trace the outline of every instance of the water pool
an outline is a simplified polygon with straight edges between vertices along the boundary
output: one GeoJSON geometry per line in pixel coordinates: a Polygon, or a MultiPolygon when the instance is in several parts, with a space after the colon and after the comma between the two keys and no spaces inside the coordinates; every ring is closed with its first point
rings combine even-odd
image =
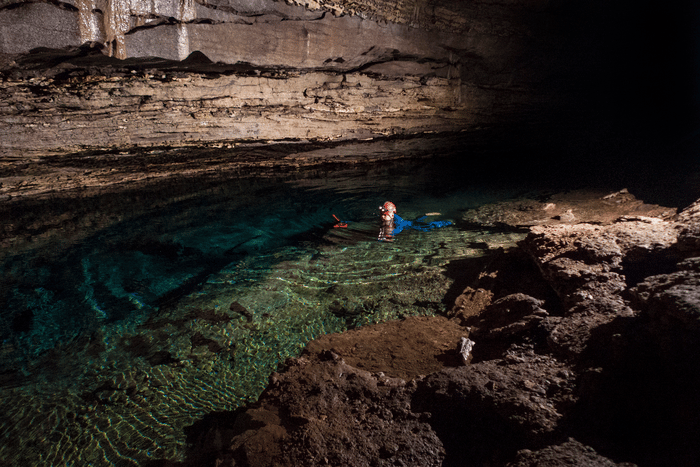
{"type": "Polygon", "coordinates": [[[225,177],[217,181],[186,180],[176,188],[61,200],[50,214],[55,221],[50,227],[30,226],[33,233],[20,246],[2,253],[0,383],[0,458],[12,465],[142,465],[151,459],[182,459],[186,428],[209,413],[233,410],[256,399],[265,386],[269,374],[286,358],[298,355],[308,341],[319,335],[410,315],[432,315],[450,308],[444,297],[454,281],[445,270],[450,261],[483,255],[490,249],[513,244],[522,234],[470,229],[459,222],[464,210],[511,197],[533,188],[526,183],[499,183],[496,178],[465,176],[468,169],[451,158],[386,163],[378,166],[324,170],[276,177],[225,177]],[[450,220],[454,225],[426,232],[406,230],[391,243],[378,242],[379,206],[386,200],[394,201],[401,216],[410,220],[435,211],[430,220],[450,220]],[[334,228],[336,215],[348,227],[334,228]]]}

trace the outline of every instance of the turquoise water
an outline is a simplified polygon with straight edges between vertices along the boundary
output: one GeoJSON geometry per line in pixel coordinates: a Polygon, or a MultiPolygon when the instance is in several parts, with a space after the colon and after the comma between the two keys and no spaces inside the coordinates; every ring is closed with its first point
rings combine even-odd
{"type": "Polygon", "coordinates": [[[445,271],[450,261],[483,255],[486,250],[514,244],[522,235],[469,229],[459,221],[464,210],[515,196],[531,188],[524,184],[472,176],[466,184],[466,168],[449,159],[390,163],[371,168],[335,169],[274,177],[229,177],[215,181],[185,180],[176,190],[127,192],[61,203],[54,215],[68,220],[41,231],[40,237],[2,255],[0,381],[0,458],[12,465],[139,465],[154,459],[181,460],[185,449],[185,429],[209,413],[233,410],[258,398],[270,375],[286,358],[298,355],[308,341],[323,334],[410,315],[432,315],[450,308],[444,297],[454,282],[445,271]],[[379,206],[386,200],[394,201],[402,218],[411,219],[436,211],[428,220],[450,220],[454,225],[428,232],[404,230],[393,243],[378,242],[379,206]],[[348,225],[336,229],[334,215],[348,225]]]}

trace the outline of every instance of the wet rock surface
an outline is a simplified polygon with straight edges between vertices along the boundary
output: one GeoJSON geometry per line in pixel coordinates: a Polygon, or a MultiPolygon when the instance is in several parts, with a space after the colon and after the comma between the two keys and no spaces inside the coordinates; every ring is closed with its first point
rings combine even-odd
{"type": "MultiPolygon", "coordinates": [[[[192,450],[185,464],[194,465],[206,458],[210,465],[555,465],[620,466],[696,465],[700,457],[696,441],[700,433],[696,415],[700,407],[697,395],[699,346],[698,262],[691,233],[698,221],[698,202],[677,214],[671,209],[645,205],[628,195],[628,212],[599,198],[600,207],[589,211],[596,223],[538,223],[518,246],[461,266],[463,291],[446,317],[415,317],[322,337],[310,343],[301,357],[286,361],[255,405],[199,423],[190,438],[192,450]],[[458,358],[458,343],[463,336],[475,342],[470,365],[458,358]]],[[[522,229],[522,212],[516,208],[502,214],[516,220],[509,227],[522,229]]],[[[588,203],[568,205],[574,213],[588,203]]]]}
{"type": "Polygon", "coordinates": [[[676,214],[675,209],[645,203],[637,198],[626,189],[611,193],[586,189],[529,197],[521,197],[472,209],[464,213],[462,220],[469,225],[497,228],[501,227],[509,229],[520,228],[526,231],[537,225],[562,225],[581,224],[604,225],[609,224],[623,216],[641,216],[665,218],[676,214]]]}

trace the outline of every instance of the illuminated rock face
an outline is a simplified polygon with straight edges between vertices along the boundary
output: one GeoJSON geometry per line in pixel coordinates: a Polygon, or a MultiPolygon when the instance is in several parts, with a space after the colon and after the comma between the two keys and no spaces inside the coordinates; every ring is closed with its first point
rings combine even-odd
{"type": "Polygon", "coordinates": [[[229,63],[245,61],[259,65],[319,66],[318,59],[341,58],[346,61],[332,61],[324,64],[341,69],[355,66],[347,61],[345,54],[359,63],[363,60],[352,55],[355,48],[367,53],[369,47],[424,58],[447,58],[457,65],[464,53],[480,54],[494,47],[516,51],[523,44],[514,44],[511,37],[530,37],[543,34],[549,12],[546,1],[535,2],[519,0],[496,4],[487,0],[473,2],[402,0],[392,2],[371,0],[349,1],[253,0],[72,0],[53,3],[35,3],[24,0],[0,0],[0,53],[24,53],[36,47],[77,46],[90,41],[106,44],[108,54],[119,58],[153,56],[182,60],[194,50],[201,51],[214,60],[229,63]]]}
{"type": "Polygon", "coordinates": [[[379,79],[360,73],[338,75],[319,72],[304,73],[266,72],[252,76],[231,75],[212,78],[200,75],[174,76],[172,72],[146,72],[116,79],[99,77],[74,85],[70,91],[50,79],[37,80],[35,87],[27,88],[23,82],[7,84],[5,90],[19,114],[14,121],[2,124],[5,136],[2,146],[7,151],[24,148],[42,152],[78,150],[82,147],[119,146],[181,145],[190,143],[239,142],[282,140],[369,138],[386,135],[426,131],[454,131],[456,126],[470,123],[468,113],[448,109],[458,100],[455,89],[445,78],[432,78],[425,86],[415,77],[398,80],[379,79]],[[37,100],[37,88],[52,96],[50,102],[37,100]],[[23,105],[32,110],[19,110],[23,105]]]}
{"type": "Polygon", "coordinates": [[[518,1],[498,5],[491,2],[411,1],[314,2],[258,0],[157,0],[75,0],[58,4],[0,0],[0,133],[0,155],[16,157],[40,156],[101,147],[125,149],[158,145],[240,144],[253,142],[359,140],[397,135],[410,136],[439,132],[456,132],[512,121],[532,121],[572,100],[551,78],[553,57],[560,57],[568,42],[559,36],[555,8],[518,1]],[[38,47],[64,50],[59,54],[44,50],[37,52],[38,47]],[[183,66],[172,64],[191,57],[183,66]]]}
{"type": "MultiPolygon", "coordinates": [[[[482,138],[482,129],[496,130],[496,141],[509,141],[512,147],[522,147],[510,129],[575,161],[603,153],[597,148],[585,149],[590,143],[604,140],[625,126],[644,136],[671,130],[680,123],[688,125],[700,99],[697,59],[691,38],[684,37],[696,8],[669,5],[660,11],[648,2],[564,2],[549,0],[397,0],[286,0],[72,0],[46,3],[21,0],[0,0],[0,156],[14,160],[103,148],[120,151],[165,146],[268,144],[278,142],[348,142],[391,137],[413,138],[440,132],[482,138]],[[648,34],[648,20],[654,24],[655,35],[648,34]]],[[[614,143],[608,145],[614,157],[622,158],[614,143]]]]}

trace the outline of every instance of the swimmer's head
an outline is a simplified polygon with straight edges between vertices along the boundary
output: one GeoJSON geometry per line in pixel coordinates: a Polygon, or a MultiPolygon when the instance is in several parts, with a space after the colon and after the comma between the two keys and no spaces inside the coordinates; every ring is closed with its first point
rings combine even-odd
{"type": "Polygon", "coordinates": [[[386,202],[385,202],[383,206],[380,208],[382,211],[394,213],[396,212],[396,207],[393,202],[388,201],[386,202]]]}

